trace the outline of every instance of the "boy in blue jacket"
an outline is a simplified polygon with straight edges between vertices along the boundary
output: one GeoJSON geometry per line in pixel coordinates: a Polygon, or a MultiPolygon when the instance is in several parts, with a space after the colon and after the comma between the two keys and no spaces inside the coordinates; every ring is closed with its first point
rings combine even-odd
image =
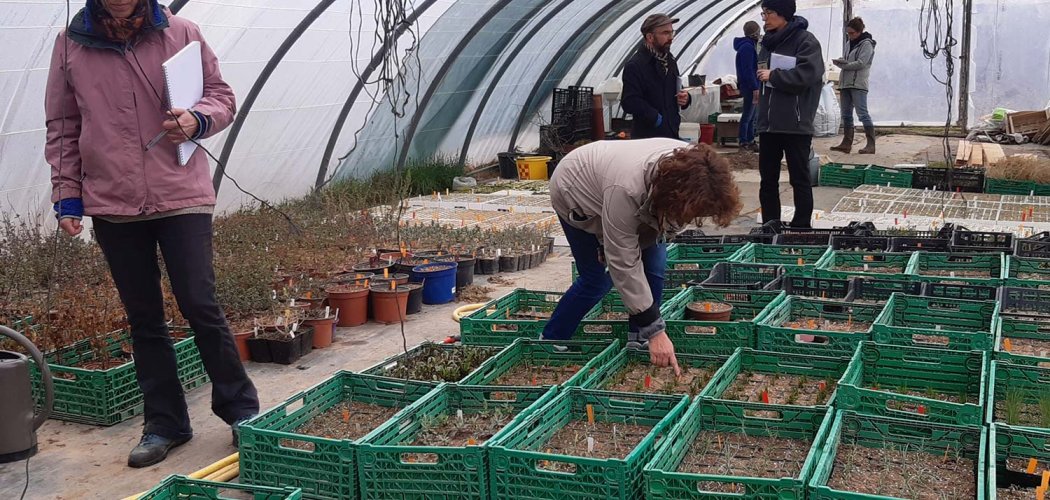
{"type": "Polygon", "coordinates": [[[756,151],[755,138],[755,123],[757,116],[757,105],[759,98],[760,84],[757,77],[757,43],[760,37],[760,28],[757,22],[749,21],[743,27],[745,37],[738,37],[734,39],[734,48],[736,52],[736,68],[738,89],[743,99],[743,105],[738,138],[741,149],[756,151]]]}

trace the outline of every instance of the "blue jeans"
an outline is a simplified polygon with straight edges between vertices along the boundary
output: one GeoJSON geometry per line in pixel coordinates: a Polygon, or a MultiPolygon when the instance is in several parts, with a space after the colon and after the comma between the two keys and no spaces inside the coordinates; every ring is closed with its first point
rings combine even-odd
{"type": "Polygon", "coordinates": [[[753,143],[755,139],[755,124],[757,116],[757,107],[754,103],[749,92],[744,96],[739,129],[738,143],[742,145],[753,143]]]}
{"type": "MultiPolygon", "coordinates": [[[[576,264],[579,276],[559,302],[544,330],[542,337],[546,340],[567,340],[573,336],[583,318],[612,289],[612,280],[604,266],[598,259],[600,249],[598,240],[596,236],[574,227],[559,218],[576,264]]],[[[658,244],[641,251],[641,256],[646,278],[652,292],[654,302],[658,307],[661,301],[667,255],[665,244],[658,244]]]]}
{"type": "Polygon", "coordinates": [[[841,106],[842,119],[844,128],[849,129],[854,128],[853,111],[855,109],[860,121],[865,127],[872,128],[874,127],[873,123],[868,111],[867,99],[868,95],[868,91],[859,89],[844,89],[840,91],[841,97],[841,106]]]}

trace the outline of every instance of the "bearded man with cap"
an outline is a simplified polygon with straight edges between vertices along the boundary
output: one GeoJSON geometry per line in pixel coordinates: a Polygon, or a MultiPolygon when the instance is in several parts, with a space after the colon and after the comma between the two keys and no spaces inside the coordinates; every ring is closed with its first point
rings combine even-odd
{"type": "Polygon", "coordinates": [[[743,27],[745,37],[738,37],[734,39],[734,48],[736,52],[736,65],[738,88],[743,100],[738,138],[741,149],[755,151],[756,147],[754,143],[755,135],[755,123],[758,102],[760,97],[759,90],[761,85],[757,78],[757,57],[758,53],[757,43],[760,38],[761,30],[757,22],[749,21],[743,27]]]}
{"type": "Polygon", "coordinates": [[[670,51],[674,36],[673,24],[679,21],[664,14],[653,14],[642,23],[643,42],[624,68],[622,108],[633,116],[632,138],[637,139],[658,137],[679,139],[680,110],[688,107],[691,101],[689,94],[682,89],[681,78],[677,63],[670,51]]]}
{"type": "Polygon", "coordinates": [[[763,221],[781,220],[779,184],[782,159],[786,157],[795,206],[795,213],[790,226],[810,228],[813,209],[812,184],[808,168],[816,112],[819,103],[825,69],[819,40],[807,30],[809,21],[796,14],[796,0],[763,0],[761,6],[766,33],[760,44],[758,79],[763,83],[757,129],[761,137],[759,150],[760,190],[759,194],[763,221]]]}

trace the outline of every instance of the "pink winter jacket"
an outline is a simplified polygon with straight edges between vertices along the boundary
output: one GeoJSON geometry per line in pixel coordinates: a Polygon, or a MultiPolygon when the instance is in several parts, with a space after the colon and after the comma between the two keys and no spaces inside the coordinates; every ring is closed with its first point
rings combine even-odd
{"type": "Polygon", "coordinates": [[[215,196],[207,156],[199,147],[186,166],[179,166],[175,145],[165,138],[145,152],[145,147],[161,130],[168,104],[161,64],[192,41],[201,41],[204,76],[204,98],[192,109],[206,116],[208,126],[206,137],[219,132],[230,124],[235,114],[235,97],[231,88],[222,80],[216,56],[204,40],[198,26],[165,10],[166,22],[151,28],[131,48],[116,44],[93,34],[83,21],[83,11],[73,19],[68,33],[59,34],[55,44],[47,84],[45,106],[47,137],[45,156],[52,169],[52,202],[70,198],[82,198],[85,216],[118,215],[122,216],[145,215],[198,206],[215,205],[215,196]]]}

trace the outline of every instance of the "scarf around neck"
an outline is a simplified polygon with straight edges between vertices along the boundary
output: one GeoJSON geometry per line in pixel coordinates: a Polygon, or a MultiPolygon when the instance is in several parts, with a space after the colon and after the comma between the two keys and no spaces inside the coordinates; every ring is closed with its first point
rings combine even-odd
{"type": "Polygon", "coordinates": [[[644,43],[646,47],[650,52],[660,63],[664,71],[665,76],[669,72],[670,66],[670,62],[672,61],[672,57],[669,52],[661,52],[654,47],[648,43],[644,43]]]}
{"type": "Polygon", "coordinates": [[[122,43],[126,43],[131,41],[141,33],[146,22],[148,1],[144,0],[140,0],[133,14],[125,19],[114,18],[104,7],[96,9],[93,13],[95,17],[94,21],[99,28],[100,35],[112,41],[122,43]]]}

